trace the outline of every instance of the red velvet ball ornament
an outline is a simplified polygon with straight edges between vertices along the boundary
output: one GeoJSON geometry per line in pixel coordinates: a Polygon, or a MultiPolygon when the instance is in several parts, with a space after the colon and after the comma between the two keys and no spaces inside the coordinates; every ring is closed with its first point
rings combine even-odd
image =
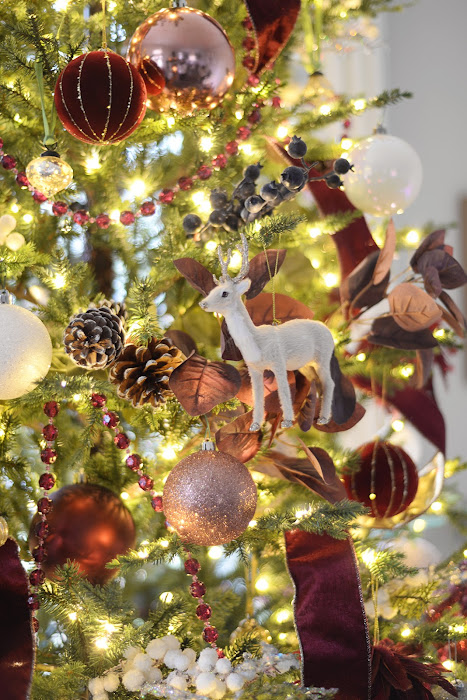
{"type": "Polygon", "coordinates": [[[410,457],[402,448],[385,441],[375,441],[361,446],[357,451],[360,456],[360,470],[344,477],[344,483],[348,496],[352,500],[358,501],[370,508],[372,516],[376,518],[391,517],[404,511],[414,499],[418,486],[418,475],[416,466],[410,457]]]}
{"type": "MultiPolygon", "coordinates": [[[[66,486],[49,495],[53,503],[53,509],[47,516],[49,533],[45,540],[45,549],[46,555],[42,568],[48,578],[53,578],[55,568],[66,563],[67,559],[74,560],[83,574],[91,583],[102,585],[116,574],[118,570],[105,568],[106,563],[133,547],[135,543],[135,527],[131,514],[118,497],[108,489],[94,484],[76,484],[66,486]]],[[[31,551],[39,544],[34,530],[41,517],[36,515],[31,524],[29,535],[29,546],[31,551]]]]}
{"type": "Polygon", "coordinates": [[[136,129],[145,115],[147,94],[144,82],[137,69],[119,55],[107,49],[83,54],[70,62],[60,74],[55,89],[55,106],[60,120],[67,131],[78,139],[87,143],[100,144],[116,143],[125,139],[136,129]]]}

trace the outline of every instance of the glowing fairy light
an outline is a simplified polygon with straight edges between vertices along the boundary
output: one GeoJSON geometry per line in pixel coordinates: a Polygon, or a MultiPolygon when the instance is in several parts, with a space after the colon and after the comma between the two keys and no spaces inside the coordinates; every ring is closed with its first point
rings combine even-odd
{"type": "Polygon", "coordinates": [[[412,629],[408,627],[406,627],[400,631],[402,632],[400,633],[401,637],[406,638],[410,637],[413,633],[412,629]]]}
{"type": "Polygon", "coordinates": [[[209,214],[211,211],[211,205],[209,195],[207,191],[203,190],[198,190],[192,194],[192,200],[195,205],[198,209],[200,213],[205,214],[209,214]]]}
{"type": "Polygon", "coordinates": [[[53,277],[52,281],[52,285],[56,290],[61,289],[65,287],[66,285],[66,278],[62,273],[58,273],[53,277]]]}
{"type": "Polygon", "coordinates": [[[270,587],[270,583],[268,579],[265,576],[258,578],[255,584],[255,587],[258,592],[262,593],[268,591],[270,587]]]}
{"type": "Polygon", "coordinates": [[[144,195],[146,191],[146,183],[140,178],[136,179],[130,184],[129,189],[133,196],[140,197],[144,195]]]}
{"type": "Polygon", "coordinates": [[[398,432],[402,431],[404,428],[404,422],[401,420],[397,419],[392,422],[391,426],[393,430],[393,431],[398,432]]]}
{"type": "Polygon", "coordinates": [[[308,231],[309,236],[313,239],[318,237],[321,235],[321,231],[319,227],[313,226],[309,228],[308,231]]]}
{"type": "Polygon", "coordinates": [[[207,241],[205,245],[206,250],[213,252],[216,250],[218,244],[214,241],[207,241]]]}
{"type": "Polygon", "coordinates": [[[163,592],[159,595],[159,599],[164,603],[168,604],[173,600],[174,596],[172,592],[168,591],[164,592],[163,592]]]}
{"type": "Polygon", "coordinates": [[[251,145],[245,143],[241,143],[238,148],[241,151],[247,156],[252,156],[253,154],[253,149],[251,145]]]}
{"type": "Polygon", "coordinates": [[[97,648],[100,649],[107,649],[109,645],[109,641],[107,637],[100,637],[96,639],[94,643],[97,648]]]}
{"type": "Polygon", "coordinates": [[[408,244],[412,245],[416,245],[419,243],[420,239],[420,232],[414,229],[412,229],[406,234],[405,239],[408,244]]]}
{"type": "Polygon", "coordinates": [[[128,493],[124,491],[125,492],[121,492],[120,497],[123,500],[127,500],[129,499],[129,495],[128,493]]]}
{"type": "Polygon", "coordinates": [[[95,172],[101,168],[101,164],[98,151],[94,151],[91,155],[86,158],[85,163],[85,169],[87,175],[91,174],[95,172]]]}
{"type": "Polygon", "coordinates": [[[276,131],[276,135],[279,139],[283,139],[287,137],[288,133],[288,127],[284,125],[279,125],[276,131]]]}
{"type": "Polygon", "coordinates": [[[367,104],[365,99],[359,98],[361,99],[358,99],[354,100],[353,104],[354,110],[359,111],[364,110],[367,104]]]}
{"type": "Polygon", "coordinates": [[[324,104],[320,106],[319,110],[320,114],[324,116],[328,116],[331,112],[331,106],[327,104],[324,104]]]}
{"type": "Polygon", "coordinates": [[[26,214],[22,216],[24,222],[28,224],[32,222],[33,220],[33,216],[30,214],[26,214]]]}
{"type": "Polygon", "coordinates": [[[440,501],[436,501],[431,504],[431,510],[436,513],[438,513],[442,511],[443,509],[443,505],[440,501]]]}
{"type": "Polygon", "coordinates": [[[412,528],[415,533],[419,533],[423,531],[426,527],[426,521],[422,518],[417,518],[417,519],[413,521],[412,528]]]}
{"type": "Polygon", "coordinates": [[[376,551],[372,549],[368,548],[369,549],[364,550],[361,555],[362,560],[367,567],[370,567],[375,561],[377,557],[376,551]]]}
{"type": "Polygon", "coordinates": [[[210,559],[217,560],[221,558],[223,554],[223,548],[219,546],[211,546],[208,551],[208,555],[210,559]]]}
{"type": "Polygon", "coordinates": [[[213,145],[213,140],[211,137],[207,136],[203,136],[200,140],[200,149],[205,152],[209,152],[212,149],[213,145]]]}
{"type": "Polygon", "coordinates": [[[19,207],[17,203],[13,203],[10,208],[13,213],[18,213],[19,211],[19,207]]]}
{"type": "Polygon", "coordinates": [[[338,282],[338,278],[337,274],[331,272],[324,274],[323,279],[325,284],[327,288],[332,288],[336,286],[338,282]]]}
{"type": "Polygon", "coordinates": [[[71,612],[68,614],[68,618],[72,621],[76,621],[78,616],[76,612],[71,612]]]}
{"type": "Polygon", "coordinates": [[[162,458],[166,460],[170,460],[175,459],[177,453],[172,445],[166,445],[162,450],[161,454],[162,458]]]}
{"type": "Polygon", "coordinates": [[[367,356],[365,356],[367,355],[363,352],[356,354],[356,360],[360,362],[364,362],[365,361],[367,356]]]}
{"type": "Polygon", "coordinates": [[[275,616],[275,617],[278,623],[281,624],[291,619],[291,612],[286,609],[282,609],[278,611],[277,612],[275,616]]]}

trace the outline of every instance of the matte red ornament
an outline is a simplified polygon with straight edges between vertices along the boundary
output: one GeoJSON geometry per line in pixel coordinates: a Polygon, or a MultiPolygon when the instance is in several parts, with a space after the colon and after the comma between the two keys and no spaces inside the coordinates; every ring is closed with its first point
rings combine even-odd
{"type": "Polygon", "coordinates": [[[375,441],[361,446],[357,451],[360,456],[360,467],[358,471],[344,476],[344,482],[348,496],[352,500],[358,501],[371,509],[372,516],[376,518],[391,517],[404,511],[410,504],[416,495],[418,484],[418,475],[416,466],[410,457],[402,448],[385,441],[375,441]]]}
{"type": "Polygon", "coordinates": [[[0,639],[0,661],[1,697],[10,700],[24,700],[29,697],[34,658],[34,648],[31,621],[31,611],[28,605],[28,585],[26,573],[22,567],[16,542],[9,538],[0,549],[0,628],[2,632],[0,639]]]}
{"type": "MultiPolygon", "coordinates": [[[[64,564],[69,560],[74,560],[83,574],[91,583],[102,585],[114,576],[118,570],[105,568],[106,563],[133,547],[135,543],[135,527],[131,514],[118,497],[109,490],[99,485],[91,484],[77,484],[66,486],[51,494],[53,509],[47,520],[51,531],[45,540],[46,560],[42,567],[48,578],[53,578],[55,568],[64,564]]],[[[29,544],[31,551],[37,544],[37,538],[34,533],[34,528],[40,517],[36,515],[31,524],[29,536],[29,544]]],[[[43,548],[36,548],[35,561],[43,561],[37,558],[37,550],[43,548]]]]}
{"type": "Polygon", "coordinates": [[[55,89],[55,105],[59,118],[66,130],[76,138],[87,143],[100,144],[117,143],[127,138],[141,122],[145,114],[147,94],[145,84],[137,69],[116,53],[106,49],[83,54],[70,62],[60,74],[55,89]]]}

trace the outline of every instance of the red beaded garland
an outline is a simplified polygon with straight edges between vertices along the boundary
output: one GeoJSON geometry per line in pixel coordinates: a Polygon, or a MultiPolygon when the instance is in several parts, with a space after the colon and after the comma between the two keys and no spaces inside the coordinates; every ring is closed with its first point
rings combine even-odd
{"type": "Polygon", "coordinates": [[[45,573],[40,569],[36,569],[31,572],[29,576],[29,580],[32,586],[37,586],[41,584],[45,581],[45,573]]]}
{"type": "Polygon", "coordinates": [[[46,440],[49,441],[53,441],[55,440],[58,433],[58,429],[52,424],[48,424],[42,429],[42,433],[46,440]]]}
{"type": "Polygon", "coordinates": [[[128,448],[130,444],[130,440],[126,434],[122,433],[119,433],[115,435],[114,440],[115,445],[120,449],[124,449],[128,448]]]}
{"type": "Polygon", "coordinates": [[[158,198],[161,203],[165,204],[169,204],[173,201],[174,197],[174,191],[170,189],[163,189],[159,194],[158,198]]]}
{"type": "Polygon", "coordinates": [[[47,201],[47,196],[42,193],[38,191],[34,191],[32,195],[33,198],[36,202],[41,203],[47,201]]]}
{"type": "Polygon", "coordinates": [[[181,191],[187,191],[191,189],[193,185],[193,179],[189,177],[181,177],[178,181],[178,186],[181,191]]]}
{"type": "Polygon", "coordinates": [[[46,556],[46,552],[44,547],[43,545],[39,545],[33,549],[32,554],[33,558],[36,563],[40,563],[45,560],[46,556]]]}
{"type": "Polygon", "coordinates": [[[204,628],[202,635],[204,640],[208,643],[213,643],[217,640],[219,635],[218,631],[215,627],[211,626],[208,626],[204,628]]]}
{"type": "Polygon", "coordinates": [[[120,213],[120,222],[124,225],[131,225],[135,220],[135,215],[130,211],[127,210],[120,213]]]}
{"type": "Polygon", "coordinates": [[[40,602],[38,597],[37,594],[31,594],[28,598],[28,605],[31,610],[34,611],[38,610],[40,607],[40,602]]]}
{"type": "Polygon", "coordinates": [[[145,201],[147,202],[142,203],[140,209],[141,214],[144,216],[150,216],[154,214],[155,212],[155,206],[154,202],[150,201],[145,201]]]}
{"type": "Polygon", "coordinates": [[[37,536],[41,539],[45,539],[47,536],[49,532],[49,527],[48,523],[44,520],[42,520],[36,525],[35,530],[35,532],[37,536]]]}
{"type": "Polygon", "coordinates": [[[52,489],[55,483],[55,479],[53,475],[48,472],[44,472],[39,478],[39,486],[44,489],[48,490],[52,489]]]}
{"type": "Polygon", "coordinates": [[[223,154],[219,154],[212,159],[212,165],[217,169],[223,169],[226,167],[227,163],[227,157],[223,154]]]}
{"type": "Polygon", "coordinates": [[[154,496],[151,501],[151,505],[153,509],[157,512],[163,512],[163,501],[162,496],[154,496]]]}
{"type": "Polygon", "coordinates": [[[101,214],[96,217],[95,222],[98,227],[102,229],[106,229],[109,227],[110,223],[110,217],[105,214],[101,214]]]}
{"type": "Polygon", "coordinates": [[[135,454],[130,454],[126,459],[126,465],[133,471],[138,471],[142,463],[141,457],[139,455],[135,454]]]}
{"type": "Polygon", "coordinates": [[[78,224],[82,226],[88,222],[90,217],[89,216],[85,210],[79,210],[73,214],[73,221],[78,224]]]}
{"type": "Polygon", "coordinates": [[[16,176],[16,181],[21,188],[24,189],[29,187],[30,185],[29,181],[25,173],[26,172],[19,172],[16,176]]]}
{"type": "Polygon", "coordinates": [[[210,178],[212,174],[212,170],[213,169],[208,166],[204,165],[198,169],[197,173],[200,180],[206,180],[210,178]]]}
{"type": "Polygon", "coordinates": [[[4,169],[9,170],[11,170],[16,167],[16,162],[15,158],[7,154],[4,154],[1,159],[1,163],[4,169]]]}
{"type": "Polygon", "coordinates": [[[199,581],[193,581],[191,585],[190,586],[190,591],[191,595],[195,598],[202,598],[205,594],[206,593],[206,589],[205,584],[199,581]]]}
{"type": "Polygon", "coordinates": [[[32,620],[31,622],[34,633],[37,633],[39,629],[40,625],[38,620],[36,619],[38,618],[32,618],[32,620]]]}
{"type": "Polygon", "coordinates": [[[94,407],[99,408],[101,408],[105,406],[106,402],[106,397],[102,395],[95,393],[94,392],[91,396],[91,403],[94,407]]]}
{"type": "Polygon", "coordinates": [[[57,455],[56,451],[49,447],[48,447],[43,450],[42,451],[40,457],[41,457],[41,461],[46,464],[52,464],[56,461],[57,455]]]}
{"type": "Polygon", "coordinates": [[[197,574],[200,569],[201,568],[199,563],[196,559],[192,558],[190,558],[185,561],[184,565],[185,571],[188,574],[193,576],[197,574]]]}
{"type": "Polygon", "coordinates": [[[52,210],[53,214],[57,216],[61,216],[67,213],[68,209],[68,205],[64,202],[60,201],[56,202],[54,202],[52,206],[52,210]]]}
{"type": "Polygon", "coordinates": [[[202,603],[197,606],[196,610],[196,614],[199,619],[204,621],[208,620],[211,616],[212,614],[212,610],[210,606],[205,603],[202,603]]]}
{"type": "Polygon", "coordinates": [[[249,127],[245,126],[241,126],[237,131],[237,138],[241,140],[246,140],[250,137],[251,133],[251,129],[249,127]]]}
{"type": "Polygon", "coordinates": [[[226,152],[230,155],[236,155],[238,152],[238,142],[234,140],[227,143],[225,147],[226,152]]]}
{"type": "Polygon", "coordinates": [[[104,413],[102,420],[103,425],[108,426],[106,427],[114,428],[118,425],[119,421],[119,419],[117,415],[113,412],[108,411],[104,413]]]}
{"type": "Polygon", "coordinates": [[[46,497],[43,497],[38,500],[37,505],[38,512],[42,514],[46,514],[52,511],[53,505],[52,500],[46,497]]]}
{"type": "Polygon", "coordinates": [[[56,417],[59,411],[59,406],[57,402],[53,401],[48,401],[50,402],[45,403],[43,408],[44,414],[50,418],[52,418],[56,417]]]}
{"type": "Polygon", "coordinates": [[[153,486],[153,480],[147,475],[142,475],[139,480],[138,483],[140,487],[143,491],[148,491],[152,490],[153,486]]]}

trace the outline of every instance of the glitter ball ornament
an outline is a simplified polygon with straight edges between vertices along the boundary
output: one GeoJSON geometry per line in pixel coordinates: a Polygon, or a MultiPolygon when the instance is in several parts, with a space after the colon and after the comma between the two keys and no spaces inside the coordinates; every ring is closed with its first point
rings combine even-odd
{"type": "MultiPolygon", "coordinates": [[[[49,531],[44,543],[45,557],[42,567],[47,577],[53,578],[55,568],[66,563],[67,559],[74,560],[83,574],[91,583],[101,585],[109,580],[117,573],[117,569],[106,569],[106,563],[134,546],[135,542],[135,527],[131,514],[118,497],[108,489],[94,484],[76,484],[63,487],[49,495],[54,507],[47,516],[49,531]]],[[[32,521],[29,536],[29,544],[31,551],[39,549],[35,529],[41,517],[36,515],[32,521]]]]}
{"type": "Polygon", "coordinates": [[[63,160],[56,151],[46,151],[40,157],[36,158],[29,163],[26,169],[26,175],[31,185],[40,192],[48,197],[50,197],[68,187],[73,180],[73,171],[70,165],[63,160]]]}
{"type": "Polygon", "coordinates": [[[353,205],[365,213],[377,216],[388,216],[402,213],[418,196],[422,182],[422,165],[419,157],[413,148],[400,138],[383,133],[375,133],[374,135],[361,142],[350,151],[348,159],[353,165],[353,170],[347,173],[344,178],[345,193],[353,205]]]}
{"type": "Polygon", "coordinates": [[[7,400],[19,397],[33,390],[48,372],[52,358],[52,346],[49,334],[43,323],[30,311],[22,307],[11,304],[8,292],[0,292],[0,400],[7,400]]]}
{"type": "Polygon", "coordinates": [[[134,131],[143,119],[146,108],[146,90],[143,79],[137,70],[120,55],[106,49],[86,53],[72,60],[59,75],[54,93],[55,105],[59,118],[66,130],[76,138],[87,143],[102,144],[116,143],[125,139],[134,131]]]}
{"type": "Polygon", "coordinates": [[[372,516],[376,518],[387,518],[402,512],[410,505],[416,495],[418,484],[418,474],[415,464],[409,456],[402,448],[385,441],[375,441],[361,446],[357,451],[360,457],[360,466],[359,470],[344,477],[344,483],[348,496],[352,500],[358,501],[370,508],[372,516]]]}
{"type": "Polygon", "coordinates": [[[1,516],[0,517],[0,547],[4,545],[8,538],[9,534],[8,525],[5,519],[1,516]]]}
{"type": "Polygon", "coordinates": [[[148,93],[148,105],[154,110],[164,112],[174,108],[180,114],[189,114],[198,109],[211,109],[217,106],[233,82],[235,66],[234,51],[224,30],[217,22],[204,12],[188,7],[175,7],[161,10],[150,17],[138,28],[131,39],[128,54],[129,61],[139,70],[145,81],[148,93]],[[162,91],[153,92],[162,84],[161,77],[164,83],[162,91]]]}
{"type": "Polygon", "coordinates": [[[257,496],[254,482],[246,466],[234,457],[226,453],[215,451],[213,443],[209,442],[203,444],[204,449],[185,458],[172,470],[165,484],[163,495],[164,513],[170,525],[174,527],[184,541],[208,546],[226,543],[239,536],[247,527],[255,512],[257,496]]]}

